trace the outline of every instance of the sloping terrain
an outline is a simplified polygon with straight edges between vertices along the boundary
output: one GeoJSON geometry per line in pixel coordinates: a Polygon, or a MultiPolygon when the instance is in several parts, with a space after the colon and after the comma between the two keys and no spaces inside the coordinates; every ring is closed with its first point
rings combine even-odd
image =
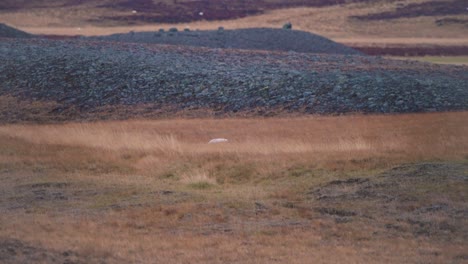
{"type": "Polygon", "coordinates": [[[315,33],[355,48],[369,54],[408,56],[437,55],[466,55],[468,48],[468,29],[467,25],[468,17],[463,1],[457,0],[437,1],[429,0],[381,1],[324,1],[288,1],[276,0],[254,1],[187,1],[181,0],[153,1],[149,0],[135,1],[100,1],[96,0],[68,1],[63,0],[51,1],[12,1],[8,0],[1,3],[5,6],[0,9],[0,22],[15,26],[32,33],[43,35],[107,35],[117,33],[157,31],[161,28],[168,29],[172,27],[206,30],[214,30],[221,26],[229,29],[250,28],[254,27],[281,28],[285,22],[292,22],[294,29],[315,33]],[[331,4],[316,6],[317,3],[331,4]]]}
{"type": "Polygon", "coordinates": [[[345,1],[345,0],[332,1],[328,0],[290,0],[286,1],[268,0],[255,1],[235,0],[224,0],[218,1],[209,0],[187,1],[163,1],[141,0],[122,0],[98,6],[124,11],[135,10],[140,14],[127,14],[112,16],[105,16],[97,18],[92,22],[111,21],[115,21],[124,24],[166,23],[174,23],[189,22],[203,20],[220,20],[240,18],[252,15],[263,13],[268,10],[282,8],[302,6],[325,6],[341,4],[348,2],[360,2],[364,0],[345,1]]]}
{"type": "Polygon", "coordinates": [[[100,1],[96,0],[82,1],[66,1],[52,1],[20,1],[10,1],[11,5],[19,5],[19,8],[0,8],[0,21],[38,34],[83,35],[101,35],[133,31],[154,31],[161,27],[168,28],[172,26],[206,29],[215,29],[221,26],[231,29],[241,28],[262,27],[279,28],[288,21],[292,22],[295,29],[316,33],[331,38],[355,38],[372,37],[381,39],[398,37],[405,38],[460,38],[466,34],[467,28],[460,24],[467,19],[466,8],[461,8],[463,1],[455,0],[436,2],[432,0],[378,1],[347,1],[343,4],[339,1],[326,1],[329,5],[314,7],[310,3],[316,1],[290,1],[276,0],[254,1],[231,1],[227,2],[210,0],[204,1],[141,1],[100,1]],[[217,10],[212,14],[226,17],[233,16],[230,20],[209,20],[210,12],[204,8],[192,7],[185,9],[178,6],[205,4],[207,8],[216,8],[220,6],[226,10],[217,10]],[[394,18],[385,16],[376,23],[372,20],[366,19],[367,15],[384,14],[405,14],[409,15],[394,18]],[[250,11],[245,11],[246,17],[235,19],[243,10],[261,10],[262,14],[250,15],[250,11]],[[281,9],[270,10],[269,6],[283,7],[281,9]],[[192,16],[196,16],[197,21],[187,22],[192,16]],[[447,10],[439,12],[438,9],[447,10]],[[77,31],[78,26],[81,30],[77,31]]]}
{"type": "Polygon", "coordinates": [[[395,10],[391,11],[384,12],[378,13],[374,13],[362,16],[355,16],[354,18],[365,20],[382,20],[391,19],[406,18],[426,16],[434,16],[457,15],[468,15],[467,5],[465,0],[439,1],[431,1],[419,3],[410,3],[412,4],[398,6],[395,10]]]}
{"type": "Polygon", "coordinates": [[[102,37],[91,38],[91,40],[96,40],[124,42],[164,44],[192,46],[197,46],[213,48],[225,48],[255,50],[267,50],[288,51],[312,53],[320,53],[341,54],[358,55],[360,53],[352,49],[320,36],[306,32],[291,30],[260,28],[253,28],[251,29],[228,30],[220,29],[216,31],[172,32],[131,32],[127,34],[118,34],[102,37]]]}
{"type": "Polygon", "coordinates": [[[27,33],[17,29],[4,24],[0,23],[0,38],[26,38],[31,37],[31,35],[27,33]]]}
{"type": "Polygon", "coordinates": [[[268,10],[288,7],[307,6],[325,6],[334,5],[352,2],[364,2],[367,0],[355,0],[351,1],[339,0],[290,0],[286,1],[270,0],[253,1],[237,0],[199,0],[195,1],[187,0],[100,0],[54,0],[50,1],[40,0],[16,1],[18,0],[3,0],[0,4],[0,9],[17,11],[22,10],[29,10],[53,8],[91,8],[112,10],[114,15],[103,15],[92,19],[93,22],[100,23],[107,21],[113,21],[124,24],[133,24],[152,23],[156,22],[173,23],[188,22],[200,20],[217,20],[238,18],[250,15],[262,13],[268,10]],[[137,10],[138,14],[133,14],[129,11],[137,10]]]}
{"type": "MultiPolygon", "coordinates": [[[[225,30],[221,28],[217,30],[205,31],[184,29],[184,31],[172,32],[162,29],[152,32],[131,32],[106,36],[94,37],[90,37],[91,40],[96,40],[122,42],[163,44],[178,45],[197,46],[215,48],[226,48],[258,50],[268,50],[289,51],[313,53],[350,54],[359,54],[358,50],[364,54],[371,55],[410,56],[427,56],[431,55],[440,56],[457,56],[468,54],[468,46],[458,45],[422,44],[396,44],[374,45],[369,46],[368,43],[349,43],[354,49],[348,47],[312,33],[294,30],[289,30],[266,28],[257,28],[230,30],[225,30]]],[[[48,38],[56,38],[60,36],[45,36],[48,38]]]]}
{"type": "MultiPolygon", "coordinates": [[[[317,113],[328,114],[353,112],[376,113],[392,113],[461,110],[468,109],[468,92],[465,88],[468,80],[468,69],[463,66],[446,66],[406,61],[396,61],[373,57],[354,55],[312,54],[285,52],[250,51],[108,42],[31,40],[4,39],[0,44],[0,60],[4,62],[0,66],[0,95],[22,100],[58,103],[52,114],[70,113],[68,118],[77,119],[82,114],[92,114],[99,119],[99,112],[110,106],[122,106],[129,107],[146,105],[145,113],[156,116],[161,109],[171,108],[170,113],[187,110],[208,110],[220,114],[243,114],[247,113],[265,115],[284,113],[317,113]]],[[[2,118],[10,120],[13,109],[6,109],[2,118]]],[[[130,117],[118,114],[118,118],[130,117]]]]}

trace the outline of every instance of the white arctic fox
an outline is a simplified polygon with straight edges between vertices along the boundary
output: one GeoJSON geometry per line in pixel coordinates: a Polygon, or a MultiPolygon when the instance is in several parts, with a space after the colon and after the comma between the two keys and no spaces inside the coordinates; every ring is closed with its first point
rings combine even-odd
{"type": "Polygon", "coordinates": [[[228,142],[228,140],[224,138],[217,138],[213,139],[208,142],[209,144],[218,143],[228,142]]]}

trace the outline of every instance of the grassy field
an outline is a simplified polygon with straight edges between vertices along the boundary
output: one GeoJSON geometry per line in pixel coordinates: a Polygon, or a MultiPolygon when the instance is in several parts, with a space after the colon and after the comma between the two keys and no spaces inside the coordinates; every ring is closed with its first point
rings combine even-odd
{"type": "MultiPolygon", "coordinates": [[[[0,115],[5,123],[27,120],[37,123],[62,122],[58,124],[0,124],[0,263],[465,263],[468,257],[468,112],[384,115],[304,116],[265,118],[180,118],[95,122],[66,122],[68,116],[49,116],[57,106],[53,103],[30,103],[3,95],[0,99],[0,115]],[[228,143],[208,144],[209,139],[227,137],[228,143]]],[[[462,15],[426,16],[366,21],[352,17],[395,10],[403,4],[427,2],[431,0],[372,1],[331,6],[277,9],[239,19],[182,23],[149,23],[123,26],[121,21],[95,20],[99,17],[129,15],[131,10],[112,10],[106,7],[96,8],[93,1],[82,1],[83,5],[63,7],[61,0],[56,0],[56,7],[0,10],[0,21],[35,34],[84,35],[101,35],[132,31],[153,31],[172,27],[196,29],[267,27],[279,28],[287,21],[292,22],[293,28],[323,35],[339,42],[357,46],[417,45],[468,46],[467,27],[460,23],[435,24],[438,18],[463,19],[462,15]]],[[[437,63],[467,64],[468,57],[391,58],[414,59],[437,63]]],[[[130,108],[118,109],[124,118],[130,108]]]]}
{"type": "MultiPolygon", "coordinates": [[[[94,257],[83,262],[208,263],[309,263],[363,263],[434,263],[459,262],[466,258],[466,218],[459,216],[466,208],[467,188],[465,180],[468,169],[468,112],[377,116],[360,116],[230,119],[188,119],[144,120],[46,125],[0,125],[0,240],[14,239],[46,252],[59,252],[60,258],[65,255],[94,257]],[[207,144],[214,137],[228,137],[229,143],[207,144]]],[[[28,255],[17,255],[16,262],[22,257],[28,261],[28,255]]],[[[0,251],[0,257],[7,253],[0,251]]]]}

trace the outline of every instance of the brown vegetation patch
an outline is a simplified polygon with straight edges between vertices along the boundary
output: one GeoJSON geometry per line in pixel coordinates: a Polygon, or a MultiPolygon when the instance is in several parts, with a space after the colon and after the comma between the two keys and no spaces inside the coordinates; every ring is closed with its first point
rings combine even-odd
{"type": "MultiPolygon", "coordinates": [[[[441,18],[443,19],[438,19],[434,22],[439,26],[455,24],[460,24],[465,26],[468,27],[468,19],[449,18],[448,18],[441,18]]],[[[468,13],[468,10],[467,11],[468,13]]]]}
{"type": "Polygon", "coordinates": [[[106,16],[94,19],[90,22],[97,23],[105,21],[117,21],[123,24],[131,25],[134,24],[157,23],[177,23],[201,20],[218,20],[238,18],[263,12],[257,7],[251,6],[245,2],[227,1],[200,1],[182,2],[179,4],[160,2],[156,3],[150,0],[141,0],[139,1],[126,1],[104,5],[102,7],[120,10],[134,10],[139,13],[128,15],[120,15],[106,16]]]}
{"type": "Polygon", "coordinates": [[[16,239],[0,238],[0,261],[5,264],[16,263],[71,263],[80,264],[91,263],[106,263],[110,262],[114,263],[118,260],[106,254],[98,255],[89,255],[76,252],[71,250],[59,251],[51,250],[16,239]]]}
{"type": "Polygon", "coordinates": [[[332,216],[338,221],[343,217],[353,217],[346,220],[350,221],[363,221],[373,224],[398,232],[407,232],[416,236],[428,236],[432,239],[458,239],[463,240],[467,239],[466,218],[468,214],[468,207],[466,206],[468,170],[468,165],[462,164],[427,163],[411,164],[396,167],[372,179],[350,179],[346,181],[333,181],[326,184],[322,187],[316,188],[309,193],[322,207],[317,209],[320,213],[332,216]],[[356,220],[361,217],[366,220],[356,220]]]}
{"type": "Polygon", "coordinates": [[[409,18],[423,16],[432,16],[455,15],[461,15],[467,13],[467,6],[465,0],[453,0],[451,1],[434,1],[419,3],[413,3],[406,5],[398,7],[393,11],[384,12],[365,15],[355,16],[352,18],[357,18],[363,20],[384,20],[388,19],[409,18]]]}
{"type": "Polygon", "coordinates": [[[439,45],[403,45],[405,44],[397,45],[398,44],[391,45],[387,44],[383,45],[374,45],[376,44],[368,46],[357,45],[351,47],[364,53],[368,55],[393,56],[459,56],[468,55],[468,46],[461,46],[439,45]]]}

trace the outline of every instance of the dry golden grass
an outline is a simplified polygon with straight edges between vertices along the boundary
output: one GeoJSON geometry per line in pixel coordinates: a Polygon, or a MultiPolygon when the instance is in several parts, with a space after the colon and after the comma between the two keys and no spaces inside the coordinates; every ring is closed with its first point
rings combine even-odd
{"type": "MultiPolygon", "coordinates": [[[[401,163],[426,161],[463,160],[468,156],[468,113],[463,112],[378,116],[363,116],[319,117],[228,119],[181,119],[146,121],[128,121],[60,124],[56,125],[0,125],[0,141],[4,147],[0,154],[0,166],[9,169],[29,169],[35,171],[53,171],[61,177],[78,178],[105,183],[112,182],[118,185],[148,186],[161,183],[154,179],[175,180],[183,185],[201,182],[211,184],[233,184],[275,180],[285,174],[301,175],[312,170],[323,170],[347,173],[354,171],[364,173],[385,169],[401,163]],[[229,143],[207,144],[209,140],[216,137],[229,138],[229,143]]],[[[251,192],[268,195],[253,188],[241,188],[226,192],[231,196],[243,195],[251,196],[251,192]]],[[[324,180],[318,176],[310,180],[324,180]]],[[[287,184],[298,185],[302,183],[292,182],[287,184]]]]}
{"type": "MultiPolygon", "coordinates": [[[[388,238],[378,242],[364,235],[366,227],[352,233],[341,233],[344,228],[338,227],[325,236],[322,230],[329,228],[332,223],[315,221],[309,231],[300,228],[277,230],[254,230],[240,234],[215,234],[211,235],[178,233],[172,235],[165,232],[138,232],[138,227],[128,226],[119,213],[110,216],[105,220],[96,220],[91,217],[73,220],[60,218],[55,219],[39,216],[33,220],[21,221],[21,224],[12,224],[15,220],[0,215],[1,220],[7,220],[8,234],[12,237],[23,237],[35,234],[35,238],[26,240],[36,243],[40,242],[48,249],[64,251],[72,249],[81,249],[85,254],[101,256],[103,260],[108,256],[114,256],[135,263],[299,263],[445,263],[448,256],[463,252],[463,247],[446,246],[442,243],[434,243],[425,239],[415,240],[400,238],[388,238]],[[361,236],[360,241],[348,242],[336,242],[339,236],[361,236]],[[63,228],[60,223],[70,223],[70,228],[63,228]]],[[[151,214],[155,217],[168,218],[168,216],[151,214]]],[[[142,214],[134,214],[133,217],[140,218],[142,214]]],[[[27,214],[18,217],[28,218],[27,214]]]]}
{"type": "Polygon", "coordinates": [[[107,153],[134,152],[142,157],[139,161],[146,163],[167,157],[174,158],[194,158],[212,155],[234,157],[238,160],[246,161],[253,160],[274,160],[295,159],[325,161],[331,159],[349,159],[368,157],[394,158],[402,160],[444,158],[456,158],[466,154],[468,147],[468,115],[465,111],[453,113],[441,113],[371,116],[358,115],[330,117],[261,118],[241,119],[179,119],[148,121],[127,121],[59,124],[55,125],[5,125],[0,127],[0,135],[28,142],[40,146],[62,146],[88,148],[107,153]],[[207,144],[209,140],[217,137],[229,138],[229,143],[207,144]]]}
{"type": "Polygon", "coordinates": [[[322,217],[312,210],[314,205],[303,196],[312,187],[337,179],[352,177],[371,177],[377,172],[402,163],[429,161],[466,162],[468,155],[468,112],[393,115],[277,118],[140,120],[46,125],[0,125],[0,211],[0,237],[15,238],[55,251],[72,250],[104,259],[113,256],[125,262],[160,263],[307,263],[312,260],[316,263],[378,263],[425,262],[442,263],[461,255],[466,245],[465,241],[446,242],[404,235],[386,235],[386,229],[360,221],[337,225],[333,220],[322,217]],[[227,137],[230,142],[221,144],[206,144],[213,137],[227,137]],[[34,185],[45,186],[42,198],[38,199],[34,185]],[[68,199],[54,200],[57,192],[68,199]],[[297,207],[283,206],[284,202],[293,202],[297,207]],[[21,209],[5,209],[19,205],[21,209]]]}

